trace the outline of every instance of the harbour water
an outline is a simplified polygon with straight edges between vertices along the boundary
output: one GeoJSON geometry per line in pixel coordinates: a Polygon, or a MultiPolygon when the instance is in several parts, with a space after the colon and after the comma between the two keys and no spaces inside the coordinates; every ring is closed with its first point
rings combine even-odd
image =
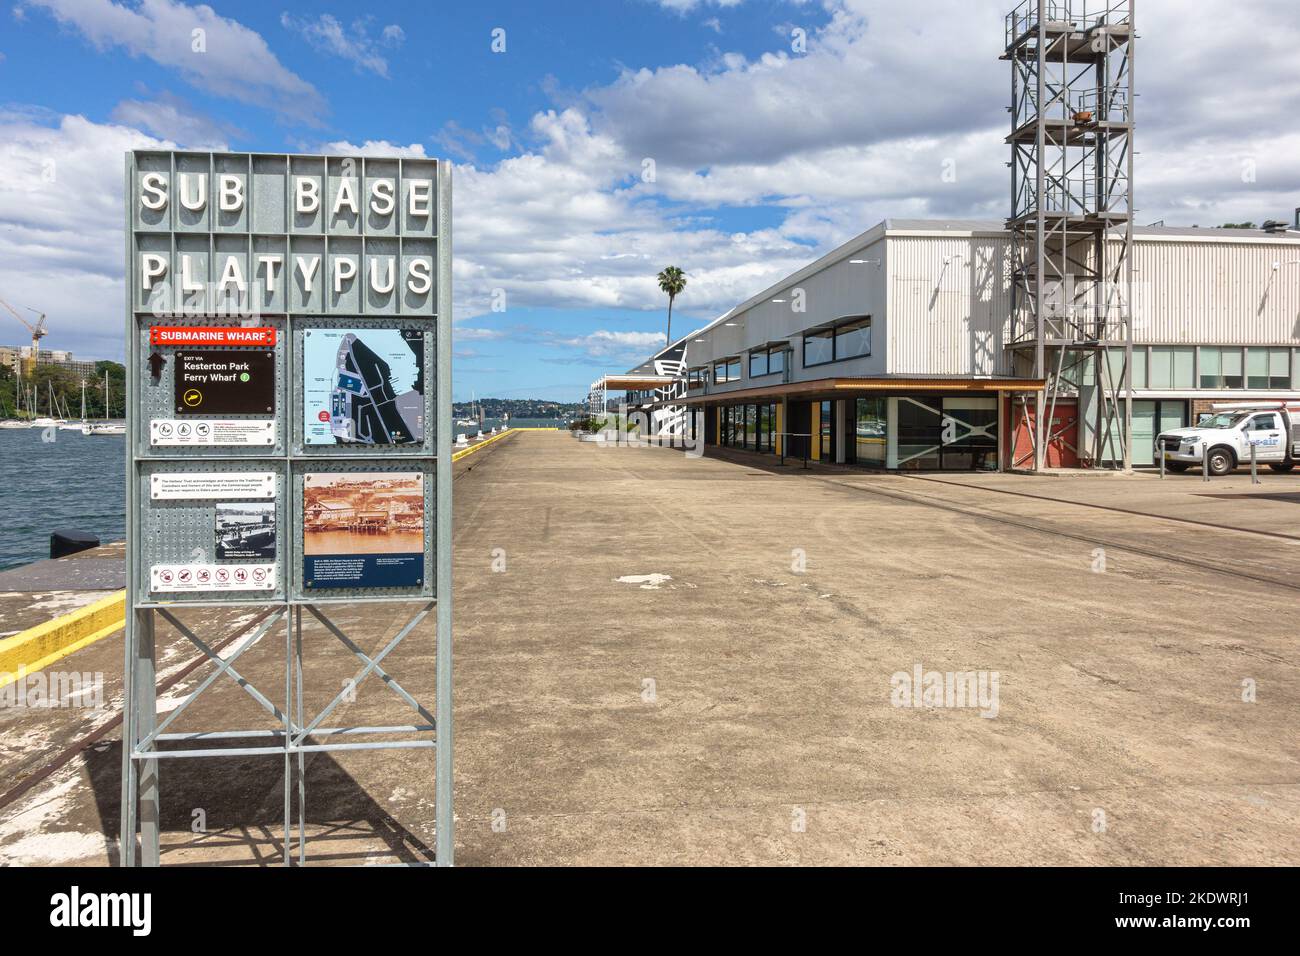
{"type": "Polygon", "coordinates": [[[84,436],[78,430],[30,429],[0,429],[0,571],[49,557],[49,534],[55,530],[73,530],[96,534],[103,543],[123,540],[125,525],[125,439],[121,436],[84,436]]]}
{"type": "MultiPolygon", "coordinates": [[[[122,540],[125,534],[125,438],[120,436],[84,436],[78,430],[0,429],[0,571],[49,557],[49,534],[55,530],[74,530],[95,534],[105,543],[122,540]]],[[[558,420],[511,420],[513,427],[564,427],[558,420]]],[[[487,419],[485,429],[503,424],[500,420],[487,419]]],[[[474,432],[468,428],[456,428],[456,432],[474,432]]]]}

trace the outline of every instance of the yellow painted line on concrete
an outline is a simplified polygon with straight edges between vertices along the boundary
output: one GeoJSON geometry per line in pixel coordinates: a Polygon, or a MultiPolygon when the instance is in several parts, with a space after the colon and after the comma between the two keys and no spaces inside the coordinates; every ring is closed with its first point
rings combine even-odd
{"type": "Polygon", "coordinates": [[[513,432],[522,429],[507,429],[507,430],[469,447],[453,452],[452,458],[453,462],[470,454],[505,437],[513,432]]]}
{"type": "MultiPolygon", "coordinates": [[[[113,634],[125,625],[125,593],[124,589],[77,610],[0,640],[0,688],[15,681],[19,672],[28,674],[41,670],[77,650],[113,634]]],[[[522,429],[509,429],[479,443],[454,453],[453,461],[457,460],[522,429]]],[[[553,427],[527,430],[558,430],[553,427]]]]}
{"type": "Polygon", "coordinates": [[[33,627],[0,641],[0,688],[16,681],[19,672],[29,674],[42,669],[83,647],[87,646],[120,630],[125,622],[125,590],[117,592],[70,613],[33,627]]]}

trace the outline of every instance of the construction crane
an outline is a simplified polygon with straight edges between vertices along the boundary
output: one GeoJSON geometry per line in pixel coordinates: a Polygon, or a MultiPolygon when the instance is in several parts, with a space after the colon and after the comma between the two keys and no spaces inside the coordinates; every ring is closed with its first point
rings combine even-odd
{"type": "Polygon", "coordinates": [[[39,316],[34,324],[24,319],[14,307],[0,298],[0,304],[31,332],[31,350],[30,355],[24,363],[28,377],[32,376],[39,358],[39,347],[40,339],[44,337],[48,331],[45,327],[46,314],[30,307],[26,308],[39,316]]]}

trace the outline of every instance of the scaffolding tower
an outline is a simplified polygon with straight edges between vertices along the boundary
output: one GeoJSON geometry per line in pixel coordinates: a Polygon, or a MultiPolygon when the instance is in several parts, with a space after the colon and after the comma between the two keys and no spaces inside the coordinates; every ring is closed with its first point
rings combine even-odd
{"type": "Polygon", "coordinates": [[[1034,471],[1049,465],[1048,448],[1063,443],[1068,425],[1057,426],[1058,399],[1077,400],[1080,441],[1075,451],[1080,464],[1099,466],[1109,461],[1126,470],[1131,467],[1132,286],[1134,0],[1023,0],[1006,18],[1005,59],[1012,63],[1011,147],[1012,203],[1010,218],[1011,318],[1009,346],[1017,373],[1047,382],[1045,390],[1013,398],[1012,429],[1027,424],[1034,471]],[[1082,418],[1095,396],[1095,420],[1086,445],[1082,418]]]}

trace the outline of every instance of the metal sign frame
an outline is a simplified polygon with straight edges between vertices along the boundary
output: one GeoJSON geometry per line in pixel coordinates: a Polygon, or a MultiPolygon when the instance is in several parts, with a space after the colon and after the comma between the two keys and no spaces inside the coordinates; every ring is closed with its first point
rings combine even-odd
{"type": "Polygon", "coordinates": [[[293,783],[297,783],[298,865],[307,862],[305,753],[414,748],[435,750],[435,864],[453,864],[452,658],[451,167],[446,161],[379,157],[138,150],[126,153],[127,590],[130,608],[126,619],[120,864],[160,865],[160,760],[266,755],[284,759],[284,865],[291,865],[293,783]],[[315,328],[424,329],[424,440],[404,446],[305,445],[303,431],[303,334],[315,328]],[[331,588],[318,594],[303,588],[303,475],[363,471],[417,472],[422,476],[424,563],[418,584],[410,587],[331,588]],[[170,370],[150,379],[151,325],[275,328],[276,409],[264,445],[160,444],[150,422],[176,418],[170,370]],[[219,473],[274,474],[274,586],[266,591],[151,592],[150,565],[168,561],[205,560],[200,541],[213,504],[158,499],[149,489],[154,475],[219,473]],[[303,611],[359,659],[353,682],[313,715],[306,712],[303,694],[303,611]],[[206,656],[213,668],[184,700],[160,721],[156,696],[156,622],[161,617],[206,656]],[[224,678],[233,679],[275,722],[276,730],[213,729],[175,733],[168,730],[199,696],[224,678]],[[437,622],[433,711],[417,688],[402,687],[383,666],[384,659],[434,613],[437,622]],[[417,604],[410,617],[379,650],[372,652],[329,617],[333,608],[373,602],[417,604]],[[329,726],[331,713],[372,676],[414,713],[409,722],[383,726],[329,726]],[[198,625],[179,616],[185,609],[253,607],[262,612],[229,653],[217,651],[198,625]],[[284,628],[283,697],[249,682],[236,667],[242,655],[279,626],[284,628]],[[319,214],[303,216],[291,191],[296,177],[314,178],[319,195],[319,214]],[[232,316],[227,285],[216,281],[217,256],[244,264],[232,316]],[[332,255],[355,256],[351,290],[331,294],[326,276],[337,267],[332,255]],[[278,288],[256,280],[256,257],[270,253],[282,256],[278,288]],[[398,279],[417,260],[424,261],[431,287],[422,298],[398,279]],[[387,299],[369,285],[371,256],[391,262],[387,299]],[[291,283],[292,260],[302,251],[320,256],[314,277],[291,283]],[[387,180],[393,203],[381,216],[369,203],[374,183],[387,180]],[[145,253],[167,277],[146,295],[141,280],[145,253]],[[353,190],[364,214],[337,216],[339,190],[353,190]],[[150,173],[155,204],[160,181],[168,196],[161,209],[140,202],[150,173]],[[243,184],[238,209],[223,192],[233,178],[243,184]],[[183,288],[206,286],[197,310],[183,288]],[[426,217],[416,211],[426,200],[431,206],[426,217]],[[188,194],[177,174],[187,174],[188,194]]]}

